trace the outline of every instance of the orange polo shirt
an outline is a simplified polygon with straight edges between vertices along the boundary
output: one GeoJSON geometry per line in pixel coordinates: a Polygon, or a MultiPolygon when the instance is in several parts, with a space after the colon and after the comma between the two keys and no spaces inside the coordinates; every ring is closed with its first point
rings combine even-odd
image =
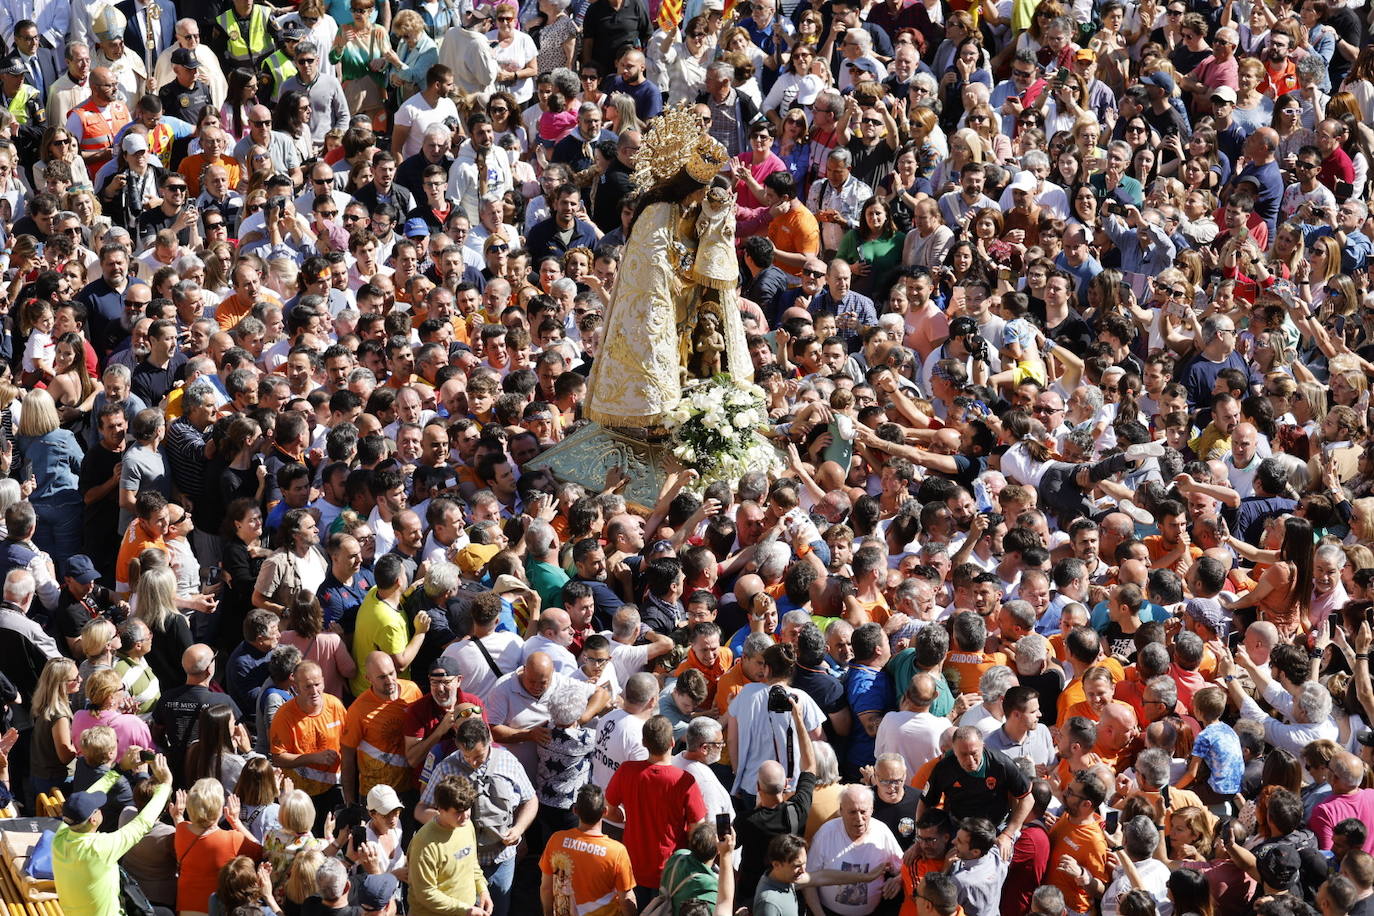
{"type": "Polygon", "coordinates": [[[213,161],[202,152],[183,158],[178,172],[187,180],[189,199],[194,200],[201,192],[201,178],[204,168],[209,165],[224,166],[228,175],[228,182],[231,189],[241,186],[243,175],[243,167],[238,161],[228,156],[222,156],[213,161]]]}
{"type": "MultiPolygon", "coordinates": [[[[820,252],[820,233],[819,224],[815,217],[798,199],[788,211],[775,217],[769,224],[766,235],[776,248],[786,252],[815,255],[820,252]]],[[[800,268],[795,269],[779,263],[779,268],[795,276],[800,274],[800,268]]]]}
{"type": "Polygon", "coordinates": [[[132,591],[128,574],[130,562],[138,557],[144,549],[155,548],[160,549],[170,556],[170,551],[162,537],[149,537],[141,523],[136,518],[127,528],[121,542],[117,557],[116,570],[116,593],[123,596],[129,595],[132,591]]]}
{"type": "Polygon", "coordinates": [[[699,671],[705,676],[708,686],[707,697],[702,705],[711,706],[715,705],[717,685],[719,681],[732,667],[735,662],[732,651],[728,647],[722,646],[717,653],[716,664],[708,668],[704,666],[694,652],[689,650],[685,659],[673,672],[675,677],[679,677],[690,668],[694,668],[699,671]]]}
{"type": "MultiPolygon", "coordinates": [[[[1060,694],[1057,704],[1057,722],[1062,723],[1072,714],[1068,711],[1074,706],[1085,701],[1085,694],[1080,675],[1074,678],[1060,694]]],[[[1096,661],[1096,665],[1108,668],[1112,675],[1114,682],[1120,684],[1125,678],[1125,670],[1120,661],[1112,657],[1107,657],[1096,661]]]]}
{"type": "Polygon", "coordinates": [[[270,291],[265,288],[260,288],[258,296],[253,301],[245,301],[243,297],[237,293],[232,294],[221,302],[216,309],[214,318],[222,331],[231,331],[251,310],[253,305],[259,301],[264,301],[281,308],[283,303],[270,291]]]}

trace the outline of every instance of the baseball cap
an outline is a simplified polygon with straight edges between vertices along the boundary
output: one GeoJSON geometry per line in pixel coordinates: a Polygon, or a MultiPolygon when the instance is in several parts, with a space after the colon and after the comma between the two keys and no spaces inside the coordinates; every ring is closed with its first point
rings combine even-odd
{"type": "Polygon", "coordinates": [[[1296,877],[1301,866],[1301,860],[1296,849],[1284,842],[1279,842],[1270,846],[1260,853],[1256,861],[1257,869],[1263,882],[1271,887],[1282,888],[1288,887],[1296,877]]]}
{"type": "Polygon", "coordinates": [[[497,544],[486,545],[470,544],[456,554],[455,560],[461,571],[469,578],[475,578],[479,576],[486,565],[501,549],[497,544]]]}
{"type": "Polygon", "coordinates": [[[423,219],[417,218],[411,218],[406,221],[403,228],[403,235],[407,238],[412,238],[430,235],[428,224],[423,219]]]}
{"type": "Polygon", "coordinates": [[[1018,172],[1009,186],[1011,190],[1034,191],[1038,185],[1038,181],[1034,175],[1028,171],[1023,170],[1018,172]]]}
{"type": "Polygon", "coordinates": [[[105,805],[107,801],[107,794],[100,792],[88,792],[75,792],[67,799],[62,808],[63,817],[70,825],[82,824],[89,820],[94,813],[105,805]]]}
{"type": "Polygon", "coordinates": [[[384,909],[393,899],[400,884],[395,876],[389,873],[381,874],[369,874],[362,878],[358,884],[357,903],[360,909],[376,911],[384,909]]]}
{"type": "Polygon", "coordinates": [[[1211,92],[1210,98],[1215,100],[1218,99],[1234,104],[1237,100],[1237,94],[1235,90],[1228,86],[1219,86],[1211,92]]]}
{"type": "Polygon", "coordinates": [[[385,814],[404,807],[399,798],[394,788],[385,784],[380,784],[375,786],[368,792],[366,800],[368,811],[385,814]]]}
{"type": "Polygon", "coordinates": [[[1080,48],[1074,55],[1076,60],[1091,61],[1095,61],[1097,58],[1097,54],[1095,50],[1086,47],[1084,48],[1080,48]]]}
{"type": "Polygon", "coordinates": [[[1154,72],[1140,77],[1140,84],[1148,86],[1153,86],[1162,90],[1167,94],[1172,94],[1175,88],[1174,80],[1167,73],[1161,72],[1154,72]]]}
{"type": "Polygon", "coordinates": [[[126,135],[121,142],[121,147],[126,154],[130,154],[149,150],[146,136],[140,133],[133,132],[126,135]]]}
{"type": "Polygon", "coordinates": [[[99,578],[99,574],[90,558],[85,555],[74,555],[68,559],[66,576],[84,585],[90,584],[99,578]]]}
{"type": "Polygon", "coordinates": [[[197,58],[194,49],[178,48],[171,54],[171,64],[178,65],[193,69],[198,69],[200,65],[197,58]]]}
{"type": "Polygon", "coordinates": [[[875,77],[879,75],[878,67],[876,62],[866,57],[860,57],[853,60],[846,61],[846,65],[853,69],[866,71],[875,77]]]}
{"type": "Polygon", "coordinates": [[[450,677],[457,676],[461,673],[457,661],[454,657],[441,655],[429,665],[427,673],[428,677],[450,677]]]}

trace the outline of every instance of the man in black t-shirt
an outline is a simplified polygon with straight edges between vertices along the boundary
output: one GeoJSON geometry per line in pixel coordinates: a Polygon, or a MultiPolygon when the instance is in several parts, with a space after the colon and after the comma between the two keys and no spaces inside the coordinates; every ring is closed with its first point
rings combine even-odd
{"type": "Polygon", "coordinates": [[[908,787],[908,775],[905,760],[900,754],[887,753],[877,756],[873,769],[871,783],[875,789],[873,817],[887,825],[904,852],[914,844],[916,837],[916,814],[921,798],[920,793],[908,787]]]}
{"type": "Polygon", "coordinates": [[[188,747],[196,739],[199,714],[202,707],[219,704],[229,706],[235,722],[242,721],[242,713],[232,698],[227,694],[213,691],[209,686],[215,672],[215,656],[212,647],[202,644],[193,644],[182,654],[182,667],[187,679],[184,686],[165,691],[154,708],[152,716],[153,734],[160,747],[178,751],[169,756],[169,764],[177,775],[178,784],[182,783],[181,771],[184,755],[180,750],[188,747]]]}
{"type": "Polygon", "coordinates": [[[1009,860],[1013,844],[1033,806],[1029,782],[1012,760],[1000,752],[985,747],[982,734],[975,727],[960,727],[954,732],[952,749],[933,768],[928,786],[917,812],[917,820],[929,808],[944,807],[956,822],[971,816],[985,817],[995,824],[1004,824],[996,840],[1004,858],[1009,860]]]}
{"type": "Polygon", "coordinates": [[[79,486],[84,499],[82,548],[85,554],[94,559],[101,576],[107,586],[113,587],[115,583],[115,561],[121,541],[121,533],[117,523],[119,514],[117,489],[121,475],[121,464],[126,444],[128,422],[123,401],[104,404],[96,413],[98,439],[83,457],[79,478],[79,486]]]}

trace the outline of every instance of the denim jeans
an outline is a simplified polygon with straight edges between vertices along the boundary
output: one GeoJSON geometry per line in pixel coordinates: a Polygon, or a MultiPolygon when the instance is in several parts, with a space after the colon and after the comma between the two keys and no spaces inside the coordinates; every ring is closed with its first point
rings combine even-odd
{"type": "Polygon", "coordinates": [[[509,904],[515,869],[515,857],[512,856],[501,863],[484,867],[483,871],[488,883],[488,890],[493,902],[493,911],[492,916],[508,916],[509,904]]]}

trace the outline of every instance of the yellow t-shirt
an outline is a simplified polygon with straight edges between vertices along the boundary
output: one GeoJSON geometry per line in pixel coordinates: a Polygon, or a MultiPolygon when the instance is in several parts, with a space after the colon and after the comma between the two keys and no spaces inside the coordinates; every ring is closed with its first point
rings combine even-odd
{"type": "MultiPolygon", "coordinates": [[[[409,630],[405,620],[398,610],[378,597],[376,587],[370,590],[360,605],[355,626],[353,646],[353,658],[366,660],[372,651],[382,651],[392,655],[400,654],[406,647],[409,641],[409,630]]],[[[360,696],[369,689],[369,685],[361,665],[349,682],[354,696],[360,696]]],[[[400,678],[409,678],[409,668],[396,672],[400,678]]]]}
{"type": "Polygon", "coordinates": [[[417,832],[408,850],[409,876],[409,901],[411,916],[453,916],[476,904],[487,885],[478,862],[475,830],[470,817],[458,828],[450,830],[442,826],[436,817],[417,832]]]}

